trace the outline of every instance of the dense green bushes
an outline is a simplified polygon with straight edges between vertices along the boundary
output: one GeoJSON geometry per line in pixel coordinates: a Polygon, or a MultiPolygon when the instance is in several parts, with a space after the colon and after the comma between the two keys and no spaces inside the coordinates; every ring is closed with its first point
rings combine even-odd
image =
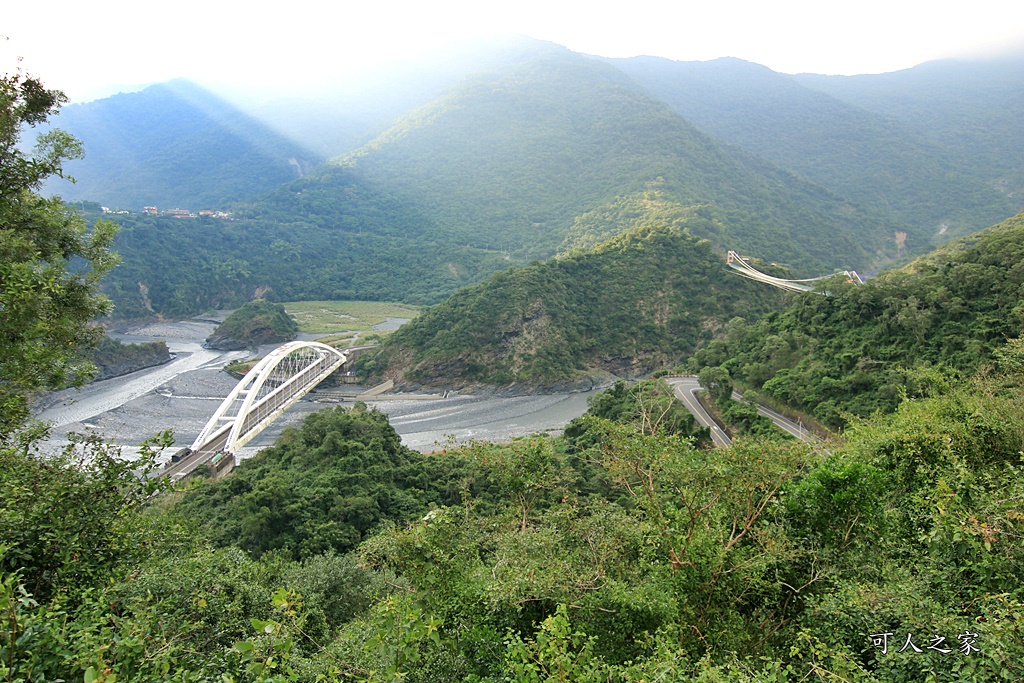
{"type": "Polygon", "coordinates": [[[346,552],[354,548],[383,521],[405,523],[426,513],[430,505],[457,503],[458,497],[449,487],[461,475],[457,466],[449,471],[446,459],[428,459],[404,447],[383,414],[360,407],[350,412],[339,408],[310,415],[299,430],[287,430],[273,447],[264,450],[225,480],[206,482],[183,501],[180,508],[202,523],[211,539],[222,545],[236,545],[258,556],[271,551],[282,552],[293,558],[305,558],[328,551],[346,552]]]}
{"type": "Polygon", "coordinates": [[[829,284],[832,296],[802,295],[790,306],[756,322],[732,321],[723,335],[694,354],[693,368],[723,366],[735,381],[791,406],[806,410],[831,427],[842,427],[853,416],[866,416],[876,411],[891,412],[905,398],[931,395],[980,367],[1006,339],[1018,337],[1024,328],[1024,218],[1020,215],[999,225],[953,243],[899,270],[886,272],[862,285],[855,286],[839,282],[829,284]]]}
{"type": "Polygon", "coordinates": [[[391,335],[377,355],[361,360],[361,371],[368,375],[404,373],[408,382],[462,382],[546,384],[581,378],[587,369],[596,368],[624,376],[636,376],[678,361],[709,337],[713,329],[736,314],[756,317],[781,303],[782,293],[732,275],[709,242],[693,236],[714,220],[675,205],[676,221],[666,224],[663,210],[591,250],[497,274],[485,283],[464,289],[391,335]]]}
{"type": "MultiPolygon", "coordinates": [[[[382,415],[362,409],[319,412],[222,482],[205,481],[141,510],[144,490],[126,467],[106,458],[85,471],[58,466],[7,448],[0,480],[0,544],[7,546],[0,590],[2,673],[12,680],[198,681],[221,677],[233,681],[392,680],[433,681],[637,681],[642,680],[797,681],[812,677],[870,681],[1001,680],[1024,658],[1021,515],[1024,438],[1024,345],[1015,341],[1002,352],[1000,366],[942,396],[903,402],[894,414],[856,423],[829,452],[792,441],[741,440],[731,449],[696,449],[685,436],[588,415],[585,440],[530,438],[502,445],[482,443],[427,457],[404,450],[382,415]],[[338,539],[355,554],[342,556],[327,546],[338,539]],[[56,511],[56,505],[74,506],[77,514],[56,511]],[[904,647],[908,632],[920,653],[904,647]],[[888,649],[872,644],[886,632],[888,649]],[[375,517],[360,517],[372,500],[375,517]]],[[[622,386],[594,403],[597,411],[627,417],[630,392],[622,386]]]]}
{"type": "MultiPolygon", "coordinates": [[[[409,528],[387,531],[362,548],[372,565],[392,568],[417,588],[416,605],[442,620],[440,644],[423,643],[424,661],[456,663],[455,678],[483,676],[485,680],[635,680],[658,674],[681,680],[799,680],[807,676],[841,676],[847,680],[911,681],[928,671],[938,680],[999,680],[1022,654],[1021,591],[1014,578],[1024,568],[1016,503],[1022,492],[1019,477],[1024,417],[1020,378],[983,381],[947,396],[906,403],[894,416],[851,428],[848,443],[826,454],[792,442],[740,442],[735,448],[696,452],[682,440],[603,423],[602,438],[568,460],[551,442],[479,448],[466,454],[492,462],[529,457],[563,465],[535,467],[508,480],[519,493],[483,514],[470,497],[462,506],[433,514],[409,528]],[[563,468],[572,461],[600,469],[606,488],[584,490],[563,468]],[[872,644],[871,634],[891,633],[887,652],[872,644]],[[909,634],[923,652],[898,652],[909,634]],[[512,649],[487,648],[503,632],[512,649]],[[925,649],[945,637],[944,652],[925,649]],[[965,641],[981,650],[962,654],[965,641]]],[[[426,664],[408,667],[416,680],[433,680],[440,670],[426,664]]]]}
{"type": "Polygon", "coordinates": [[[118,376],[163,363],[171,359],[170,352],[165,341],[125,344],[106,335],[88,353],[89,358],[98,370],[95,380],[100,380],[118,376]]]}
{"type": "Polygon", "coordinates": [[[261,345],[285,342],[295,338],[299,330],[299,326],[280,304],[274,304],[261,298],[243,305],[231,313],[214,331],[206,341],[210,347],[227,350],[249,348],[255,348],[261,345]]]}

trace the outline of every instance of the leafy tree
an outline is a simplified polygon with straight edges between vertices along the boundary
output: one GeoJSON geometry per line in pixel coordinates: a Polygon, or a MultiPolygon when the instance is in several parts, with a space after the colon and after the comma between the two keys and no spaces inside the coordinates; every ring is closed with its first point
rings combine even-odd
{"type": "Polygon", "coordinates": [[[91,437],[78,437],[61,453],[42,461],[24,448],[8,445],[0,445],[0,546],[8,546],[0,562],[0,570],[18,571],[26,586],[36,599],[47,597],[53,592],[73,586],[91,585],[106,577],[115,562],[132,560],[142,546],[129,520],[158,487],[157,481],[136,476],[135,472],[146,473],[151,467],[159,449],[168,444],[170,434],[166,432],[143,446],[140,459],[132,463],[121,458],[119,451],[91,437]]]}
{"type": "Polygon", "coordinates": [[[206,341],[215,348],[226,349],[254,348],[260,345],[289,341],[295,338],[298,332],[298,323],[287,313],[282,305],[269,302],[264,299],[258,299],[247,303],[229,315],[206,341]]]}
{"type": "Polygon", "coordinates": [[[31,155],[22,150],[21,137],[27,128],[41,125],[67,100],[60,91],[46,89],[38,79],[18,73],[0,78],[0,330],[0,436],[8,436],[28,419],[27,395],[39,389],[50,389],[85,383],[93,367],[82,359],[81,350],[101,337],[102,331],[86,323],[109,309],[108,301],[97,292],[98,281],[116,262],[109,249],[115,226],[99,221],[90,233],[80,215],[64,206],[59,198],[44,199],[37,193],[42,182],[50,176],[64,177],[63,163],[83,153],[78,141],[58,129],[41,134],[31,155]]]}
{"type": "Polygon", "coordinates": [[[699,375],[699,382],[702,388],[706,390],[717,403],[726,403],[731,399],[732,385],[728,369],[719,365],[718,367],[707,367],[702,369],[699,375]]]}
{"type": "Polygon", "coordinates": [[[178,508],[200,522],[214,543],[237,546],[257,556],[275,550],[302,560],[327,551],[345,552],[352,549],[384,522],[403,523],[426,514],[431,504],[449,504],[458,500],[458,487],[451,484],[462,479],[457,462],[453,467],[445,457],[427,458],[401,445],[400,439],[383,414],[357,403],[351,410],[331,408],[308,416],[300,428],[287,428],[274,447],[266,449],[237,468],[228,479],[205,482],[188,493],[178,508]]]}
{"type": "Polygon", "coordinates": [[[567,451],[572,452],[599,443],[604,443],[606,435],[601,427],[605,420],[621,424],[630,424],[643,434],[672,434],[693,438],[696,445],[710,446],[710,429],[697,425],[692,415],[674,395],[672,387],[660,379],[650,379],[628,386],[624,380],[617,381],[612,387],[589,398],[587,414],[570,422],[566,427],[563,434],[567,451]],[[592,418],[602,418],[596,421],[592,418]]]}
{"type": "Polygon", "coordinates": [[[1001,346],[1024,333],[1024,212],[1000,224],[955,241],[899,269],[884,272],[862,285],[830,284],[831,297],[809,294],[797,297],[792,305],[743,326],[737,325],[695,352],[690,370],[724,368],[738,386],[756,389],[762,396],[803,411],[830,428],[847,426],[851,416],[866,417],[877,411],[892,412],[906,398],[922,398],[947,392],[959,374],[960,380],[991,360],[1001,346]]]}

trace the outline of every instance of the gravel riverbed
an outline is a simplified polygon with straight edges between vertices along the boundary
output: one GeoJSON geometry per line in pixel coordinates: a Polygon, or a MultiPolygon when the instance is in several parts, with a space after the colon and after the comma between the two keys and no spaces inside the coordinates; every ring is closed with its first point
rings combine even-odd
{"type": "MultiPolygon", "coordinates": [[[[120,445],[125,456],[130,458],[139,442],[167,428],[173,431],[176,449],[189,445],[237,381],[221,370],[229,362],[247,357],[247,351],[223,352],[202,348],[202,341],[212,332],[214,321],[191,320],[171,323],[157,323],[124,331],[115,336],[126,342],[165,340],[175,357],[170,363],[92,384],[80,390],[66,390],[48,395],[36,407],[36,417],[53,425],[46,449],[55,451],[68,441],[68,434],[95,431],[114,444],[120,445]]],[[[387,414],[406,446],[426,453],[455,441],[480,440],[505,441],[521,435],[559,432],[567,422],[586,411],[588,396],[595,392],[514,396],[449,395],[443,398],[382,397],[367,403],[387,414]]],[[[348,387],[344,390],[314,391],[292,407],[237,454],[241,460],[272,444],[285,427],[299,424],[310,413],[335,405],[350,405],[358,388],[348,387]]]]}

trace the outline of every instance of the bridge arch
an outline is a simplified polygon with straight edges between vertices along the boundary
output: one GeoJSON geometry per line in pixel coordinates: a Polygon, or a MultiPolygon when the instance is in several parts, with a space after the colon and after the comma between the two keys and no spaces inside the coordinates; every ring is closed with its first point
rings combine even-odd
{"type": "Polygon", "coordinates": [[[218,451],[234,453],[267,427],[277,417],[348,360],[348,352],[318,342],[294,341],[280,346],[257,363],[225,398],[191,446],[191,452],[218,451]]]}

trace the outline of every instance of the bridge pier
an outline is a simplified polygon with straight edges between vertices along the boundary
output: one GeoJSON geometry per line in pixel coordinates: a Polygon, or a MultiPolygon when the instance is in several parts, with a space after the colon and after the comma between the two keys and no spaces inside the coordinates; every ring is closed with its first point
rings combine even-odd
{"type": "Polygon", "coordinates": [[[235,465],[235,458],[233,454],[221,451],[212,458],[208,463],[212,477],[216,479],[224,477],[234,469],[235,465]]]}

